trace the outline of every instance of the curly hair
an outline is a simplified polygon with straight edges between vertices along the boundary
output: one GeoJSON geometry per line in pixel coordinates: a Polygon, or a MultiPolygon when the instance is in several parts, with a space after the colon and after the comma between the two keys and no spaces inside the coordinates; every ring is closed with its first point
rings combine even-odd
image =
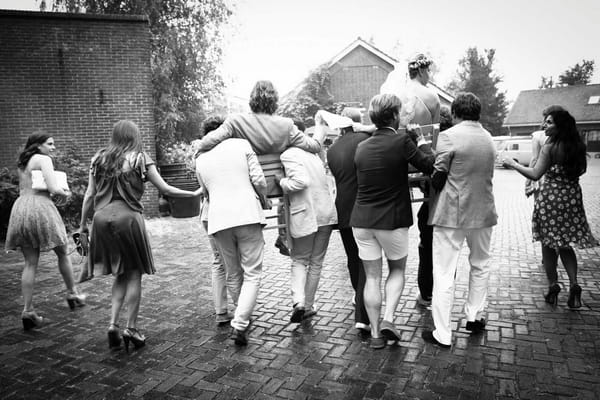
{"type": "Polygon", "coordinates": [[[218,115],[212,115],[205,119],[202,123],[200,131],[202,136],[203,136],[212,131],[215,130],[221,126],[225,120],[224,116],[218,115]]]}
{"type": "Polygon", "coordinates": [[[461,92],[455,98],[451,105],[451,111],[453,115],[463,120],[479,121],[480,117],[481,109],[481,102],[477,96],[470,92],[461,92]]]}
{"type": "Polygon", "coordinates": [[[17,166],[20,170],[24,170],[32,156],[36,154],[40,154],[39,146],[45,143],[51,137],[46,131],[42,130],[37,130],[28,137],[24,150],[20,154],[17,162],[17,166]]]}
{"type": "Polygon", "coordinates": [[[96,171],[96,175],[101,175],[107,177],[112,177],[117,175],[121,169],[127,153],[131,152],[140,153],[143,151],[139,128],[135,123],[129,120],[121,120],[114,124],[111,138],[108,146],[100,151],[94,160],[92,168],[96,171]]]}
{"type": "Polygon", "coordinates": [[[586,146],[583,141],[576,126],[575,118],[566,110],[551,111],[548,115],[552,116],[554,125],[548,128],[550,134],[548,139],[548,143],[556,144],[558,148],[563,149],[564,157],[560,162],[569,177],[576,178],[583,174],[587,168],[587,159],[586,146]]]}
{"type": "Polygon", "coordinates": [[[444,105],[440,107],[440,132],[450,128],[452,127],[452,117],[451,112],[449,107],[444,105]]]}
{"type": "Polygon", "coordinates": [[[373,97],[369,106],[369,117],[378,129],[385,127],[391,127],[395,117],[395,115],[399,113],[402,105],[401,100],[396,95],[390,94],[381,94],[373,97]]]}
{"type": "Polygon", "coordinates": [[[264,80],[256,83],[250,95],[249,105],[252,112],[257,113],[274,114],[278,107],[278,94],[272,83],[272,82],[264,80]]]}

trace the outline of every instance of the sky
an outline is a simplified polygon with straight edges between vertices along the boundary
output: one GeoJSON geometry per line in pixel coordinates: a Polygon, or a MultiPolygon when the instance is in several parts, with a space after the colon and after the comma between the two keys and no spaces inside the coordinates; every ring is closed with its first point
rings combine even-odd
{"type": "MultiPolygon", "coordinates": [[[[224,54],[222,70],[230,94],[247,98],[255,82],[260,79],[272,80],[281,95],[293,89],[315,68],[333,58],[358,37],[371,42],[382,51],[400,61],[400,68],[405,69],[407,57],[418,52],[427,53],[433,57],[438,71],[434,79],[442,88],[455,76],[459,61],[470,47],[477,47],[480,52],[492,48],[496,50],[494,70],[503,80],[500,87],[512,102],[521,90],[537,89],[542,76],[552,76],[556,82],[559,74],[585,59],[596,61],[596,70],[591,83],[600,83],[600,49],[598,29],[600,18],[600,0],[432,0],[420,2],[409,0],[225,0],[233,5],[234,13],[229,25],[224,30],[224,54]]],[[[38,10],[35,0],[0,0],[0,8],[38,10]]]]}

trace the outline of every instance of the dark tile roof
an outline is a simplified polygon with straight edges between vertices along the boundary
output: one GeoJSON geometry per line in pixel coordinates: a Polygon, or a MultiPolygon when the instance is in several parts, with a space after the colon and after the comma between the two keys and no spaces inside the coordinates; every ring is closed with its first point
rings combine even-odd
{"type": "Polygon", "coordinates": [[[540,123],[542,119],[542,112],[545,107],[555,104],[562,106],[570,112],[578,123],[589,121],[600,121],[600,104],[588,104],[590,96],[600,96],[600,84],[593,84],[591,85],[583,85],[569,86],[549,89],[545,89],[521,91],[504,122],[504,126],[534,125],[540,123]]]}

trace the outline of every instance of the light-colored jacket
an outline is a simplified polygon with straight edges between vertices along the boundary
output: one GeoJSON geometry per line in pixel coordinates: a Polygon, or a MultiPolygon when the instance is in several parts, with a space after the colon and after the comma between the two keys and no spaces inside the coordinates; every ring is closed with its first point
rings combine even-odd
{"type": "Polygon", "coordinates": [[[298,130],[291,119],[275,115],[255,113],[247,114],[234,114],[228,117],[220,127],[208,133],[201,139],[194,142],[194,150],[205,151],[209,150],[219,143],[228,138],[240,138],[248,140],[253,150],[259,155],[275,153],[279,154],[290,147],[298,147],[316,154],[322,149],[319,142],[298,130]]]}
{"type": "Polygon", "coordinates": [[[319,226],[332,225],[337,223],[337,214],[333,197],[328,183],[325,169],[321,160],[318,155],[309,153],[296,147],[292,147],[282,153],[280,157],[286,173],[286,177],[280,180],[280,185],[285,193],[289,193],[290,207],[290,235],[294,238],[303,237],[316,232],[319,226]]]}
{"type": "Polygon", "coordinates": [[[451,128],[440,133],[437,144],[434,169],[448,173],[447,180],[441,191],[434,199],[431,210],[430,224],[443,227],[463,229],[475,229],[493,226],[497,224],[497,217],[494,199],[492,182],[496,152],[490,133],[482,127],[480,123],[475,121],[463,121],[451,128]]]}
{"type": "Polygon", "coordinates": [[[255,154],[246,140],[242,139],[228,139],[216,145],[212,150],[200,155],[196,161],[196,174],[200,183],[208,193],[210,204],[208,211],[208,226],[207,233],[210,234],[230,228],[255,223],[266,224],[266,220],[257,194],[253,186],[260,187],[266,187],[266,182],[263,171],[255,154]]]}

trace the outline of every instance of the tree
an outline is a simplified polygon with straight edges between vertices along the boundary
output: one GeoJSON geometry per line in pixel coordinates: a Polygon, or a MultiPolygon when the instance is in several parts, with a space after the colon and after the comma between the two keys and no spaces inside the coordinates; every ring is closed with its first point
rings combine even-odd
{"type": "MultiPolygon", "coordinates": [[[[199,125],[204,118],[204,106],[221,93],[223,84],[218,68],[221,58],[221,27],[226,24],[232,12],[222,0],[54,0],[53,11],[81,12],[105,14],[117,14],[148,15],[151,35],[151,64],[155,120],[158,129],[159,147],[177,140],[190,140],[199,130],[199,125]]],[[[39,6],[46,6],[43,0],[39,6]]]]}
{"type": "Polygon", "coordinates": [[[574,66],[564,72],[559,77],[559,84],[568,86],[577,85],[585,85],[589,83],[594,72],[594,66],[595,62],[592,60],[586,60],[584,59],[581,65],[578,63],[574,66]]]}
{"type": "Polygon", "coordinates": [[[506,94],[498,89],[498,84],[502,82],[502,78],[496,75],[493,70],[493,66],[495,59],[495,49],[485,49],[485,56],[479,54],[477,48],[469,48],[466,54],[459,62],[459,69],[457,73],[458,77],[449,84],[446,89],[452,93],[463,92],[471,92],[480,98],[482,109],[480,121],[484,127],[494,135],[500,135],[503,129],[502,125],[507,112],[508,105],[506,99],[506,94]]]}
{"type": "Polygon", "coordinates": [[[313,117],[317,111],[321,109],[333,112],[337,112],[338,105],[333,102],[333,96],[330,91],[330,75],[327,64],[323,64],[309,74],[296,91],[291,93],[282,99],[278,112],[280,115],[303,121],[307,127],[314,125],[313,117]]]}

